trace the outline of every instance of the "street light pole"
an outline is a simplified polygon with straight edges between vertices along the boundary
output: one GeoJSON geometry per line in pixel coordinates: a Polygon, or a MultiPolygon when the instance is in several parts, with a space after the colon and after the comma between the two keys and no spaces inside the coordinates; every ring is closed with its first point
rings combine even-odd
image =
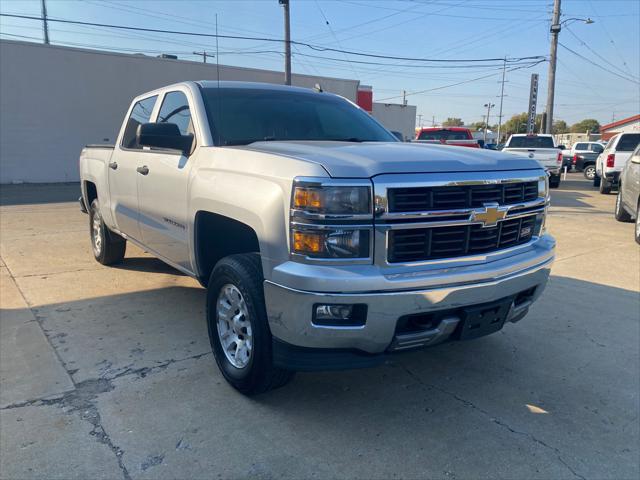
{"type": "Polygon", "coordinates": [[[290,19],[289,0],[279,0],[279,3],[283,6],[284,14],[284,22],[285,44],[285,85],[291,85],[291,49],[290,26],[290,19]]]}
{"type": "Polygon", "coordinates": [[[546,133],[552,133],[554,100],[555,90],[555,80],[557,57],[558,36],[561,30],[560,18],[561,10],[561,0],[554,0],[553,20],[550,28],[551,36],[551,40],[550,57],[548,73],[547,101],[546,106],[546,125],[544,131],[546,133]]]}
{"type": "Polygon", "coordinates": [[[491,108],[495,106],[495,104],[493,104],[489,102],[489,103],[483,105],[487,108],[487,114],[485,124],[483,139],[484,143],[486,144],[487,131],[491,108]]]}

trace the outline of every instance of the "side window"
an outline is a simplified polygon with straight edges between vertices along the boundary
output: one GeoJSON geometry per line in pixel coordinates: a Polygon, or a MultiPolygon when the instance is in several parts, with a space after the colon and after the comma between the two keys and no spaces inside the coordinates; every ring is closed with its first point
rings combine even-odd
{"type": "Polygon", "coordinates": [[[157,122],[162,123],[173,123],[177,125],[182,135],[186,135],[194,133],[188,101],[185,94],[179,91],[166,93],[159,112],[157,122]]]}
{"type": "Polygon", "coordinates": [[[591,150],[596,153],[601,153],[604,151],[604,147],[600,144],[596,143],[592,144],[591,145],[591,150]]]}
{"type": "Polygon", "coordinates": [[[135,149],[142,149],[142,146],[138,145],[136,141],[136,134],[138,125],[149,122],[157,97],[156,95],[142,100],[135,104],[127,121],[122,141],[122,145],[124,148],[135,149]]]}
{"type": "Polygon", "coordinates": [[[575,146],[575,150],[588,150],[587,145],[586,143],[577,143],[575,146]]]}

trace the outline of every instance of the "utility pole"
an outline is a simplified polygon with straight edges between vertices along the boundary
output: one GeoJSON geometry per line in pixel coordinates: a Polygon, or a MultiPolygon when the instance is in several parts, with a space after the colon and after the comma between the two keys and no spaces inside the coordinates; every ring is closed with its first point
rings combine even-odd
{"type": "Polygon", "coordinates": [[[280,5],[282,5],[284,10],[284,22],[285,44],[285,85],[291,85],[291,49],[290,26],[290,15],[289,4],[290,0],[279,0],[280,5]]]}
{"type": "Polygon", "coordinates": [[[203,58],[203,63],[207,63],[207,57],[214,57],[215,59],[215,54],[212,54],[205,51],[201,52],[194,52],[196,51],[192,52],[195,55],[202,56],[203,58]]]}
{"type": "Polygon", "coordinates": [[[418,127],[422,127],[422,120],[423,114],[419,114],[417,115],[418,117],[418,127]]]}
{"type": "Polygon", "coordinates": [[[561,0],[554,0],[554,6],[552,23],[550,28],[551,38],[550,59],[548,73],[547,99],[546,110],[547,115],[545,128],[543,129],[544,133],[552,133],[555,86],[555,80],[557,57],[558,36],[561,30],[560,18],[561,12],[561,0]]]}
{"type": "Polygon", "coordinates": [[[47,18],[47,13],[45,0],[41,0],[41,8],[43,24],[44,44],[50,44],[49,37],[47,18]]]}
{"type": "Polygon", "coordinates": [[[407,105],[406,94],[406,90],[403,90],[403,96],[402,105],[405,106],[407,105]]]}
{"type": "Polygon", "coordinates": [[[493,104],[489,102],[489,103],[483,105],[487,108],[487,113],[486,118],[484,131],[483,140],[486,145],[486,140],[488,125],[490,114],[490,112],[491,108],[495,106],[495,104],[493,104]]]}
{"type": "Polygon", "coordinates": [[[435,127],[435,116],[432,116],[432,127],[435,127]]]}
{"type": "Polygon", "coordinates": [[[504,89],[506,69],[506,56],[505,56],[503,64],[502,78],[501,85],[500,102],[499,113],[499,117],[497,137],[497,142],[500,143],[501,135],[501,128],[503,113],[503,107],[504,89]]]}

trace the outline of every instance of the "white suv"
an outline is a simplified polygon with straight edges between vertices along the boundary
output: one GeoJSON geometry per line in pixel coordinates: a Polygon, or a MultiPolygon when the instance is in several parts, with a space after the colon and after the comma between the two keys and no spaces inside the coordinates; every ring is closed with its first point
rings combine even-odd
{"type": "Polygon", "coordinates": [[[640,132],[638,133],[620,133],[611,138],[603,152],[598,157],[596,163],[596,175],[594,179],[594,186],[599,188],[600,193],[605,194],[609,194],[612,188],[617,188],[620,173],[631,156],[633,151],[640,142],[640,132]]]}

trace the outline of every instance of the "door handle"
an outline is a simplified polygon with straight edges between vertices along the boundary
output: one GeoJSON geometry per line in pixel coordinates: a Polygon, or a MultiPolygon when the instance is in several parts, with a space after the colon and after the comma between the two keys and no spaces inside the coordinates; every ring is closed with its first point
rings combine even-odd
{"type": "Polygon", "coordinates": [[[149,172],[149,168],[145,165],[146,166],[139,167],[135,170],[139,173],[143,175],[147,175],[149,172]]]}
{"type": "Polygon", "coordinates": [[[114,170],[115,170],[119,167],[118,166],[117,162],[114,161],[109,163],[109,168],[113,169],[114,170]]]}

